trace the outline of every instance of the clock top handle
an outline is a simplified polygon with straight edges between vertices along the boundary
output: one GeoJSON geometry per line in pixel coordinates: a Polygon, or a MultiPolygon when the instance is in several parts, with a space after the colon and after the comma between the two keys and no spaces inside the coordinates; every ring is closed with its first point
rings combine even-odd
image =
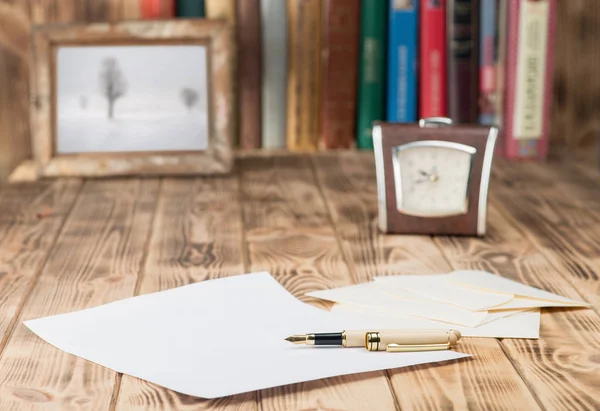
{"type": "Polygon", "coordinates": [[[434,127],[451,126],[453,121],[449,118],[445,117],[427,117],[429,118],[424,118],[419,120],[419,128],[434,127]]]}

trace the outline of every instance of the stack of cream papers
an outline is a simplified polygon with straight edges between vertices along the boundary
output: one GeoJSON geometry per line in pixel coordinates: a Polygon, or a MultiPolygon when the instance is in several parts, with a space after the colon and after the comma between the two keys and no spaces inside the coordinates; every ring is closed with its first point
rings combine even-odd
{"type": "Polygon", "coordinates": [[[132,298],[81,311],[28,321],[25,325],[44,340],[62,350],[117,371],[138,377],[188,395],[212,398],[327,377],[458,359],[469,355],[450,350],[442,351],[407,353],[369,352],[362,348],[338,348],[332,349],[293,345],[283,339],[293,334],[319,332],[340,332],[345,329],[360,329],[379,328],[386,322],[384,317],[372,319],[351,313],[331,313],[300,302],[267,273],[257,273],[203,282],[166,291],[132,298]]]}
{"type": "Polygon", "coordinates": [[[333,289],[311,292],[306,295],[335,302],[332,312],[359,315],[384,328],[453,328],[459,330],[463,336],[506,338],[539,338],[540,320],[540,307],[590,307],[587,303],[566,298],[498,276],[488,272],[465,270],[437,275],[412,275],[376,277],[374,282],[333,289]]]}

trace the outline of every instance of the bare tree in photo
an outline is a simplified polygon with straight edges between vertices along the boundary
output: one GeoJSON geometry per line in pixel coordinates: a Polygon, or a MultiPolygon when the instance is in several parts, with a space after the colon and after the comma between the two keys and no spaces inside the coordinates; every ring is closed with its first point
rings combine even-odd
{"type": "Polygon", "coordinates": [[[102,67],[100,75],[100,82],[101,92],[108,102],[108,118],[111,119],[114,117],[114,106],[116,101],[126,93],[127,89],[127,85],[123,73],[120,68],[118,62],[115,58],[105,58],[102,63],[102,67]]]}
{"type": "Polygon", "coordinates": [[[197,105],[199,101],[199,93],[195,90],[187,87],[181,90],[181,98],[184,104],[188,109],[190,111],[191,111],[193,107],[197,105]]]}
{"type": "Polygon", "coordinates": [[[79,97],[79,103],[80,107],[82,110],[86,110],[88,106],[88,99],[87,97],[82,95],[82,96],[79,97]]]}

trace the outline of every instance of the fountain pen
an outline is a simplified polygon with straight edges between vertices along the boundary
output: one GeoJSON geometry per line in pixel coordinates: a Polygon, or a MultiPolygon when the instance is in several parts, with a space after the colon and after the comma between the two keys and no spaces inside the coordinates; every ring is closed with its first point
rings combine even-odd
{"type": "Polygon", "coordinates": [[[320,346],[363,347],[370,351],[407,352],[424,351],[445,350],[449,349],[457,343],[461,336],[460,331],[452,330],[380,330],[376,331],[364,330],[349,330],[333,333],[317,333],[289,336],[286,341],[297,344],[320,346]]]}

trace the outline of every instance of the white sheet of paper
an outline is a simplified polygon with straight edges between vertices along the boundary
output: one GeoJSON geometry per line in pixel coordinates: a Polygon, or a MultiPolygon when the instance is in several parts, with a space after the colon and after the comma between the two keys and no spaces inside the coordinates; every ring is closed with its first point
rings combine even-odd
{"type": "Polygon", "coordinates": [[[521,309],[512,309],[493,311],[488,311],[485,319],[480,325],[486,324],[496,320],[516,315],[533,310],[535,307],[533,308],[521,309]]]}
{"type": "Polygon", "coordinates": [[[589,307],[590,303],[574,300],[551,293],[484,271],[467,270],[453,272],[448,274],[448,280],[481,291],[489,291],[495,293],[502,293],[515,296],[512,300],[489,309],[508,309],[542,307],[589,307]]]}
{"type": "Polygon", "coordinates": [[[326,312],[301,302],[292,296],[267,273],[256,273],[198,283],[166,291],[127,299],[85,310],[25,322],[26,326],[43,339],[64,351],[120,372],[141,378],[184,394],[207,398],[214,398],[282,385],[341,375],[457,359],[468,355],[453,351],[406,353],[369,352],[361,348],[320,349],[315,347],[295,346],[283,340],[289,335],[306,332],[331,332],[353,329],[373,328],[368,318],[326,312]]]}
{"type": "Polygon", "coordinates": [[[416,300],[408,300],[387,294],[374,282],[325,290],[321,290],[307,293],[306,295],[338,303],[350,304],[382,308],[391,311],[395,314],[401,314],[437,320],[453,324],[458,324],[472,327],[480,324],[486,319],[487,311],[477,312],[451,305],[423,299],[414,293],[416,300]]]}
{"type": "MultiPolygon", "coordinates": [[[[476,327],[452,326],[451,328],[459,330],[463,337],[513,338],[539,339],[540,325],[540,309],[534,309],[490,322],[476,327]]],[[[400,315],[394,315],[384,310],[374,311],[369,309],[368,311],[359,306],[344,304],[335,304],[331,311],[335,313],[345,313],[360,316],[374,327],[381,328],[430,329],[435,329],[447,327],[446,323],[426,319],[400,315]]]]}
{"type": "Polygon", "coordinates": [[[416,293],[424,297],[440,302],[455,305],[469,310],[478,311],[484,311],[491,307],[498,306],[512,300],[513,294],[494,293],[487,291],[482,291],[469,287],[462,286],[460,283],[449,281],[449,274],[440,274],[438,275],[409,275],[395,276],[375,277],[375,283],[385,289],[392,294],[406,290],[416,293]]]}

